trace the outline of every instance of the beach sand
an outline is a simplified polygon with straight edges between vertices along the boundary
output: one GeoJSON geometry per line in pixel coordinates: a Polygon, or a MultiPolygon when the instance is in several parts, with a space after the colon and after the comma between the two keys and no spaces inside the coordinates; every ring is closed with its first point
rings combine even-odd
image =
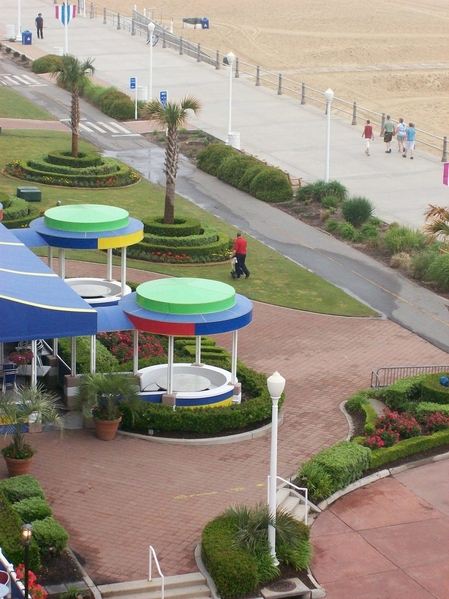
{"type": "MultiPolygon", "coordinates": [[[[166,0],[158,7],[146,7],[147,15],[169,27],[173,18],[174,33],[205,48],[225,54],[231,51],[244,63],[254,65],[323,91],[330,87],[336,96],[377,112],[390,114],[395,121],[402,116],[407,123],[411,121],[419,128],[440,136],[449,135],[449,2],[445,0],[397,0],[393,3],[385,0],[270,0],[191,0],[182,4],[175,0],[166,0]],[[210,29],[183,28],[182,18],[208,17],[210,29]]],[[[129,17],[135,4],[129,0],[103,0],[102,7],[129,17]]],[[[144,5],[137,5],[137,10],[143,13],[144,5]]]]}

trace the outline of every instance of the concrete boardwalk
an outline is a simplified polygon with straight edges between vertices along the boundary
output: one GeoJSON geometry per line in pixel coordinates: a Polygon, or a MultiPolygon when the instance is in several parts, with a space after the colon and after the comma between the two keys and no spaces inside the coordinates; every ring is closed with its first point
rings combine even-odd
{"type": "MultiPolygon", "coordinates": [[[[393,142],[393,153],[386,156],[384,144],[377,131],[371,157],[365,156],[361,122],[356,126],[333,114],[331,128],[330,177],[346,185],[352,194],[366,196],[375,205],[375,214],[386,222],[398,221],[417,228],[423,224],[423,214],[428,204],[447,205],[447,187],[443,186],[441,156],[428,155],[419,144],[414,161],[404,160],[393,142]]],[[[307,181],[323,179],[326,138],[326,119],[321,109],[301,105],[299,101],[263,87],[257,87],[243,76],[233,81],[232,130],[240,133],[242,149],[307,181]]],[[[178,100],[188,94],[194,95],[204,104],[201,114],[191,120],[192,124],[220,139],[225,139],[227,134],[229,107],[229,71],[222,64],[220,70],[170,49],[164,49],[159,42],[153,49],[153,97],[157,98],[161,90],[167,91],[169,100],[178,100]]],[[[81,59],[95,58],[96,77],[130,94],[129,79],[135,76],[138,86],[149,86],[149,50],[144,37],[134,36],[111,25],[103,24],[102,7],[98,7],[98,18],[90,19],[79,15],[68,26],[68,51],[81,59]]],[[[33,31],[33,45],[27,46],[17,45],[19,50],[34,58],[65,48],[64,27],[54,17],[54,7],[45,0],[30,0],[22,10],[22,27],[33,31]],[[34,18],[41,11],[45,21],[44,40],[35,39],[34,18]]],[[[3,0],[0,18],[0,38],[8,23],[17,23],[17,0],[3,0]]],[[[333,86],[332,73],[329,73],[329,88],[333,86]]],[[[232,48],[220,48],[221,54],[226,53],[232,48]]],[[[406,121],[413,119],[413,115],[403,115],[406,121]]],[[[448,131],[438,131],[442,136],[448,131]]]]}

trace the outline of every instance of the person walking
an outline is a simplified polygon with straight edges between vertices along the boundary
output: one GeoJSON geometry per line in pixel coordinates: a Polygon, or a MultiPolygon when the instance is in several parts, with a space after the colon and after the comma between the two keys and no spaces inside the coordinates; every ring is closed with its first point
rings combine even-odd
{"type": "Polygon", "coordinates": [[[405,148],[404,143],[406,139],[406,133],[407,127],[404,121],[401,117],[395,131],[397,137],[398,147],[398,151],[403,153],[405,148]]]}
{"type": "Polygon", "coordinates": [[[386,145],[386,149],[385,153],[391,153],[391,143],[395,128],[394,122],[390,120],[390,115],[387,115],[386,120],[383,125],[381,132],[381,136],[383,135],[386,145]]]}
{"type": "Polygon", "coordinates": [[[38,13],[38,15],[35,20],[36,27],[37,31],[37,38],[39,38],[43,39],[43,31],[44,21],[42,15],[42,13],[38,13]]]}
{"type": "Polygon", "coordinates": [[[246,265],[247,245],[247,241],[243,238],[241,233],[237,233],[237,237],[233,249],[233,256],[238,260],[235,266],[236,274],[236,278],[240,278],[240,276],[245,275],[246,280],[251,275],[246,265]]]}
{"type": "Polygon", "coordinates": [[[413,155],[415,144],[415,136],[416,132],[413,123],[409,123],[409,125],[406,130],[406,138],[404,146],[404,150],[403,157],[406,158],[407,156],[407,151],[410,151],[410,159],[414,159],[413,155]]]}
{"type": "Polygon", "coordinates": [[[373,128],[371,124],[370,125],[370,120],[367,120],[362,135],[365,139],[366,147],[365,152],[367,156],[370,156],[370,141],[374,140],[373,128]]]}

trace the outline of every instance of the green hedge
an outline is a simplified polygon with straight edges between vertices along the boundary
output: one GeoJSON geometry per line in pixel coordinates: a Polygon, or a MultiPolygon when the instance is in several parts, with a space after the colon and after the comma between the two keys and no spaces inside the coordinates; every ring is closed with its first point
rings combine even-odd
{"type": "Polygon", "coordinates": [[[437,447],[449,444],[449,428],[435,433],[429,436],[423,436],[406,439],[390,447],[371,451],[371,469],[377,468],[387,463],[437,447]]]}
{"type": "Polygon", "coordinates": [[[156,218],[154,219],[145,219],[142,221],[144,225],[144,233],[150,234],[161,237],[186,237],[201,234],[202,226],[200,221],[196,219],[186,219],[174,218],[174,224],[165,224],[162,218],[156,218]]]}
{"type": "Polygon", "coordinates": [[[375,423],[378,417],[378,415],[374,407],[370,404],[366,404],[362,406],[362,409],[365,414],[365,419],[364,432],[367,436],[372,435],[375,431],[375,423]]]}
{"type": "Polygon", "coordinates": [[[46,156],[46,162],[54,165],[65,166],[78,169],[83,168],[100,166],[104,160],[102,156],[97,152],[88,152],[90,153],[79,152],[77,157],[73,157],[70,152],[64,151],[51,151],[46,156]]]}
{"type": "Polygon", "coordinates": [[[13,503],[34,497],[45,499],[44,492],[39,482],[33,477],[29,475],[22,475],[0,481],[0,490],[5,496],[10,503],[13,503]]]}
{"type": "Polygon", "coordinates": [[[250,594],[257,586],[259,581],[256,563],[253,557],[246,551],[236,546],[234,540],[237,529],[235,523],[230,517],[221,516],[207,524],[202,533],[202,558],[215,583],[218,595],[224,599],[240,597],[250,594]]]}
{"type": "Polygon", "coordinates": [[[258,160],[252,156],[236,153],[227,157],[220,165],[217,170],[217,178],[234,187],[240,189],[240,182],[246,171],[257,164],[258,160]]]}
{"type": "Polygon", "coordinates": [[[427,375],[416,375],[414,376],[399,380],[378,392],[379,398],[384,401],[385,405],[391,409],[396,410],[402,410],[411,402],[419,402],[421,398],[421,382],[425,379],[427,375]]]}
{"type": "Polygon", "coordinates": [[[50,73],[54,68],[62,65],[62,57],[58,55],[48,54],[37,59],[32,62],[31,68],[32,72],[37,74],[46,73],[50,73]]]}
{"type": "MultiPolygon", "coordinates": [[[[96,340],[96,368],[97,372],[118,372],[122,371],[122,367],[117,360],[100,341],[96,340]]],[[[90,372],[90,336],[76,337],[76,368],[78,374],[85,374],[90,372]]],[[[61,357],[67,364],[71,363],[71,338],[60,338],[58,345],[58,350],[61,357]]]]}
{"type": "Polygon", "coordinates": [[[278,168],[267,166],[257,174],[251,182],[249,188],[250,194],[263,201],[271,203],[277,203],[289,201],[293,198],[293,193],[291,185],[286,174],[278,168]]]}
{"type": "Polygon", "coordinates": [[[35,206],[28,205],[28,213],[26,216],[15,219],[5,219],[1,222],[6,228],[11,229],[23,228],[28,227],[29,223],[33,220],[39,217],[40,213],[38,208],[34,207],[35,206]]]}
{"type": "Polygon", "coordinates": [[[47,501],[39,497],[31,497],[12,504],[13,509],[20,517],[23,523],[31,522],[37,520],[41,520],[52,515],[52,511],[47,502],[47,501]]]}
{"type": "Polygon", "coordinates": [[[0,201],[3,205],[3,221],[16,221],[27,217],[29,213],[29,204],[25,199],[17,197],[12,195],[2,194],[0,201]]]}
{"type": "Polygon", "coordinates": [[[150,245],[154,245],[166,247],[169,245],[173,249],[181,247],[182,248],[195,248],[204,245],[210,245],[216,243],[219,238],[219,234],[215,228],[206,226],[200,232],[199,234],[193,234],[187,237],[185,236],[176,237],[170,236],[159,236],[152,234],[144,234],[144,242],[150,245]]]}
{"type": "Polygon", "coordinates": [[[220,232],[218,239],[215,243],[211,243],[195,247],[187,246],[178,246],[175,251],[168,238],[166,246],[147,243],[143,241],[128,247],[127,252],[128,257],[132,258],[162,262],[177,262],[176,256],[185,255],[191,260],[201,262],[223,261],[227,255],[230,243],[229,235],[220,232]]]}
{"type": "Polygon", "coordinates": [[[441,385],[439,379],[443,376],[448,377],[449,373],[445,372],[428,375],[421,381],[421,391],[420,400],[426,402],[431,402],[445,405],[449,404],[449,387],[445,387],[441,385]]]}
{"type": "Polygon", "coordinates": [[[418,418],[422,418],[424,416],[438,412],[445,415],[449,416],[449,404],[440,404],[433,402],[422,402],[417,405],[416,410],[416,414],[418,418]]]}
{"type": "Polygon", "coordinates": [[[33,530],[33,536],[35,539],[41,553],[46,554],[52,553],[54,555],[59,555],[66,549],[69,536],[64,527],[51,517],[46,518],[41,520],[36,520],[32,522],[33,530]]]}
{"type": "MultiPolygon", "coordinates": [[[[24,548],[21,531],[22,522],[19,516],[13,509],[11,504],[0,488],[0,546],[5,557],[13,564],[17,565],[24,562],[24,548]]],[[[29,548],[29,557],[30,569],[34,571],[38,570],[40,565],[38,546],[33,536],[29,548]]]]}
{"type": "Polygon", "coordinates": [[[44,157],[31,159],[26,162],[29,168],[35,171],[45,171],[50,172],[54,175],[66,175],[73,176],[79,179],[87,177],[108,175],[112,176],[119,172],[120,167],[115,159],[111,158],[105,158],[99,166],[92,165],[81,167],[74,167],[71,165],[62,165],[50,164],[47,160],[47,156],[42,156],[44,157]]]}
{"type": "Polygon", "coordinates": [[[198,153],[196,164],[199,169],[216,177],[218,169],[225,159],[236,154],[237,152],[233,147],[222,143],[212,143],[198,153]]]}

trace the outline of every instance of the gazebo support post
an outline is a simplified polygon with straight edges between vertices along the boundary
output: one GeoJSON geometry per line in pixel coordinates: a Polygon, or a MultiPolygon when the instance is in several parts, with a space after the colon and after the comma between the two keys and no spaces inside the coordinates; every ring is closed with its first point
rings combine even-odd
{"type": "Polygon", "coordinates": [[[71,340],[71,374],[72,376],[76,376],[76,337],[72,337],[71,340]]]}
{"type": "Polygon", "coordinates": [[[59,277],[64,280],[65,280],[65,249],[63,248],[59,248],[59,277]]]}
{"type": "Polygon", "coordinates": [[[233,398],[233,404],[241,404],[241,383],[238,383],[237,376],[237,366],[238,344],[238,330],[234,330],[232,334],[232,344],[231,367],[231,383],[234,387],[233,398]]]}
{"type": "Polygon", "coordinates": [[[121,297],[124,297],[126,293],[126,266],[127,254],[127,250],[126,246],[121,248],[121,297]]]}
{"type": "Polygon", "coordinates": [[[31,376],[30,385],[32,388],[36,388],[37,384],[37,366],[36,368],[37,360],[37,341],[38,340],[34,339],[31,342],[31,351],[33,355],[33,357],[31,361],[31,376]]]}
{"type": "Polygon", "coordinates": [[[108,248],[107,251],[107,281],[112,281],[112,248],[108,248]]]}
{"type": "Polygon", "coordinates": [[[48,256],[47,260],[49,268],[52,270],[53,270],[53,248],[52,246],[48,246],[48,256]]]}
{"type": "Polygon", "coordinates": [[[134,376],[137,373],[138,369],[138,357],[139,359],[138,352],[138,340],[139,332],[136,328],[133,331],[133,372],[134,376]]]}
{"type": "Polygon", "coordinates": [[[94,373],[96,369],[96,336],[91,334],[90,339],[90,373],[94,373]]]}
{"type": "Polygon", "coordinates": [[[196,336],[195,340],[196,342],[196,348],[195,365],[198,366],[202,366],[201,359],[201,336],[196,336]]]}
{"type": "Polygon", "coordinates": [[[168,338],[168,353],[167,376],[167,394],[173,394],[173,374],[174,352],[174,336],[170,335],[168,338]]]}

